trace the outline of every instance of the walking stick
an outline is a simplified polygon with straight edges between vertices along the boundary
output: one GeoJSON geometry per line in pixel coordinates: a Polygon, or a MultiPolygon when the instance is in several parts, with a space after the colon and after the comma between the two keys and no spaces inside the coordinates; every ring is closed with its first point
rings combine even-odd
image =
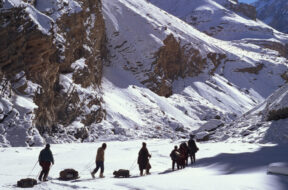
{"type": "Polygon", "coordinates": [[[136,163],[137,159],[138,158],[136,158],[129,169],[130,171],[136,167],[136,165],[133,165],[136,163]]]}
{"type": "Polygon", "coordinates": [[[38,162],[38,159],[33,168],[27,177],[27,179],[30,175],[31,177],[31,174],[35,168],[38,162]]]}

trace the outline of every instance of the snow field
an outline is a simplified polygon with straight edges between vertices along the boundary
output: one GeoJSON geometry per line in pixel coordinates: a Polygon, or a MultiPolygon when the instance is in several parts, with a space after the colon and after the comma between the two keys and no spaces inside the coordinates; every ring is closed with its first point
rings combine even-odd
{"type": "MultiPolygon", "coordinates": [[[[243,143],[212,143],[198,144],[200,150],[197,154],[197,164],[175,172],[171,172],[171,161],[169,155],[175,144],[179,144],[181,141],[173,142],[170,140],[155,140],[112,141],[107,143],[107,148],[105,152],[105,170],[104,174],[106,178],[100,180],[97,172],[95,181],[91,179],[90,173],[95,167],[95,158],[97,149],[102,143],[65,144],[51,145],[51,149],[54,155],[55,163],[50,172],[51,180],[37,185],[32,189],[49,189],[53,190],[64,189],[118,189],[122,190],[133,189],[174,189],[184,189],[219,190],[227,189],[236,190],[250,189],[257,190],[287,190],[288,186],[288,178],[285,176],[271,175],[267,175],[267,168],[270,163],[279,162],[287,162],[287,153],[284,146],[247,144],[243,143]],[[151,162],[152,167],[150,176],[139,177],[138,165],[135,162],[143,141],[147,141],[147,147],[152,155],[151,162]],[[74,181],[61,181],[57,180],[60,171],[67,168],[75,168],[79,173],[81,179],[74,181]],[[112,172],[119,169],[130,169],[130,172],[133,177],[123,179],[113,178],[112,172]]],[[[42,148],[37,147],[33,148],[4,148],[0,149],[0,166],[1,170],[0,175],[0,190],[18,189],[14,187],[18,180],[27,177],[32,169],[42,148]]],[[[36,177],[40,171],[40,167],[37,164],[30,177],[36,177]]]]}

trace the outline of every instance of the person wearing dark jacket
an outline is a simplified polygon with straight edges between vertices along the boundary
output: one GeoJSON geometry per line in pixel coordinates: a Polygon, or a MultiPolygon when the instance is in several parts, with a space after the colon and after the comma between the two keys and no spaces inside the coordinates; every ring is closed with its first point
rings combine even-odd
{"type": "Polygon", "coordinates": [[[104,170],[104,153],[107,146],[106,143],[103,143],[101,147],[98,148],[96,158],[96,167],[91,174],[92,178],[95,178],[95,175],[99,169],[100,167],[100,173],[99,177],[102,178],[104,178],[104,174],[103,176],[104,170]]]}
{"type": "Polygon", "coordinates": [[[189,154],[191,160],[191,164],[195,163],[196,161],[195,153],[196,155],[196,153],[199,149],[196,144],[194,139],[194,135],[190,135],[190,138],[188,142],[189,154]]]}
{"type": "Polygon", "coordinates": [[[151,168],[151,166],[149,162],[149,158],[151,158],[151,155],[148,150],[146,146],[146,144],[144,141],[142,144],[142,148],[140,150],[138,154],[138,163],[140,172],[140,176],[143,176],[143,170],[146,170],[146,173],[147,175],[150,174],[149,171],[151,168]]]}
{"type": "Polygon", "coordinates": [[[38,160],[40,165],[42,168],[42,170],[38,178],[41,181],[47,181],[47,176],[48,176],[51,164],[51,163],[54,164],[54,160],[53,155],[50,149],[50,144],[47,144],[45,148],[41,150],[38,160]]]}
{"type": "Polygon", "coordinates": [[[180,157],[178,162],[179,166],[182,170],[184,168],[188,165],[187,161],[188,163],[188,156],[189,150],[187,145],[186,142],[182,142],[184,143],[181,143],[179,148],[178,150],[180,154],[180,157]]]}
{"type": "Polygon", "coordinates": [[[174,172],[175,166],[175,164],[177,164],[177,168],[179,171],[179,166],[178,161],[180,154],[178,151],[178,147],[176,145],[170,154],[170,156],[172,160],[172,169],[174,172]]]}

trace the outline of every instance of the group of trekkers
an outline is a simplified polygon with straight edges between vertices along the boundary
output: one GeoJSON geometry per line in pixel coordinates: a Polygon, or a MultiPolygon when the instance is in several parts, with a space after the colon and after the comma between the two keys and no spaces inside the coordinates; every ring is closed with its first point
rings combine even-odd
{"type": "MultiPolygon", "coordinates": [[[[188,164],[188,158],[191,157],[191,164],[195,163],[196,159],[194,154],[199,150],[193,138],[195,136],[191,135],[188,142],[188,146],[186,142],[181,143],[179,149],[176,145],[170,155],[172,161],[172,170],[174,171],[176,163],[178,169],[185,168],[188,164]]],[[[50,149],[50,145],[48,143],[45,148],[40,152],[38,160],[42,170],[38,178],[39,181],[47,181],[47,177],[52,163],[54,165],[54,160],[53,155],[50,149]]],[[[139,152],[137,162],[139,166],[140,176],[144,176],[144,169],[146,176],[150,174],[151,165],[149,161],[151,155],[147,148],[147,144],[143,141],[142,146],[139,152]]],[[[99,177],[104,179],[104,154],[107,147],[107,143],[103,143],[101,147],[98,148],[96,156],[96,167],[91,173],[92,178],[95,178],[95,175],[100,168],[100,173],[99,177]]]]}
{"type": "Polygon", "coordinates": [[[196,161],[196,156],[195,158],[196,153],[199,149],[196,144],[193,135],[190,135],[190,138],[188,142],[188,146],[186,142],[181,143],[179,149],[177,145],[175,146],[170,155],[170,156],[172,160],[172,170],[174,171],[175,167],[175,163],[177,165],[177,169],[182,169],[189,165],[188,164],[189,156],[191,160],[191,164],[194,164],[196,161]]]}

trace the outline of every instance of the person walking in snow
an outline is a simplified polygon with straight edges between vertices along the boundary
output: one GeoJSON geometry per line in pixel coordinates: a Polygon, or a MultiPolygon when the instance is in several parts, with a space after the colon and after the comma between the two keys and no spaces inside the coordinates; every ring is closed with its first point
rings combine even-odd
{"type": "Polygon", "coordinates": [[[177,164],[177,168],[179,171],[179,167],[178,160],[180,156],[180,153],[178,151],[178,147],[176,146],[174,146],[174,148],[170,154],[170,156],[172,160],[172,169],[174,172],[175,166],[175,164],[177,164]]]}
{"type": "Polygon", "coordinates": [[[151,166],[149,162],[149,158],[151,158],[151,155],[148,150],[146,146],[146,144],[144,141],[142,144],[142,148],[140,150],[138,154],[138,163],[140,172],[140,176],[143,176],[143,170],[146,170],[146,175],[150,174],[149,171],[151,168],[151,166]]]}
{"type": "Polygon", "coordinates": [[[104,174],[104,153],[107,146],[106,143],[103,143],[101,147],[98,148],[96,158],[96,167],[91,174],[92,178],[95,178],[95,175],[99,169],[100,167],[100,173],[99,177],[102,178],[106,177],[102,174],[104,174]]]}
{"type": "Polygon", "coordinates": [[[196,161],[195,153],[196,155],[196,153],[199,149],[196,144],[194,138],[194,134],[193,136],[191,133],[190,138],[188,142],[189,154],[191,160],[191,164],[195,163],[196,161]]]}
{"type": "Polygon", "coordinates": [[[187,142],[184,142],[180,144],[179,153],[180,153],[180,157],[179,162],[180,168],[185,168],[188,164],[188,155],[189,149],[186,143],[187,142]]]}
{"type": "Polygon", "coordinates": [[[49,172],[51,164],[51,163],[54,164],[54,160],[53,155],[50,149],[50,144],[47,144],[45,148],[41,150],[38,160],[40,165],[42,168],[42,170],[38,178],[40,182],[41,181],[47,181],[47,179],[49,172]]]}

